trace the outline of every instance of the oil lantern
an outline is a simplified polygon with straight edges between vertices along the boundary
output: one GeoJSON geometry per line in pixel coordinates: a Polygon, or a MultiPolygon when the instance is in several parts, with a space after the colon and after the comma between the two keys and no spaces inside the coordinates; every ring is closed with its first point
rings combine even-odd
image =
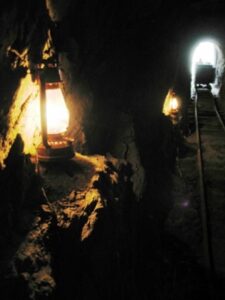
{"type": "Polygon", "coordinates": [[[38,78],[40,89],[40,117],[42,142],[37,149],[37,153],[39,161],[43,162],[62,161],[60,160],[71,159],[74,155],[74,153],[71,140],[67,138],[66,133],[69,123],[69,112],[65,102],[62,86],[62,82],[60,78],[58,66],[56,64],[52,64],[38,69],[38,78]]]}

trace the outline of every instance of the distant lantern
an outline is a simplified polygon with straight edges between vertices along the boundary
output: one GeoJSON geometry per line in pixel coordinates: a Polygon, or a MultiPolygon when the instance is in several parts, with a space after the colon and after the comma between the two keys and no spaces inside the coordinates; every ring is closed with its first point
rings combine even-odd
{"type": "Polygon", "coordinates": [[[181,98],[176,94],[172,88],[170,88],[166,96],[163,106],[163,110],[162,112],[171,119],[172,122],[175,126],[180,121],[182,117],[181,114],[181,98]]]}
{"type": "Polygon", "coordinates": [[[168,92],[164,101],[163,108],[163,113],[167,116],[169,116],[171,113],[178,112],[180,108],[180,99],[173,90],[171,87],[168,92]]]}
{"type": "Polygon", "coordinates": [[[176,97],[172,97],[170,101],[170,108],[171,112],[177,112],[179,107],[179,105],[178,101],[176,97]]]}
{"type": "Polygon", "coordinates": [[[38,74],[40,89],[40,114],[42,143],[37,147],[38,160],[45,162],[54,161],[58,161],[64,159],[69,159],[73,157],[74,153],[71,140],[66,137],[66,133],[69,123],[69,112],[66,106],[62,88],[62,82],[61,82],[57,65],[50,65],[43,68],[38,68],[38,74]]]}

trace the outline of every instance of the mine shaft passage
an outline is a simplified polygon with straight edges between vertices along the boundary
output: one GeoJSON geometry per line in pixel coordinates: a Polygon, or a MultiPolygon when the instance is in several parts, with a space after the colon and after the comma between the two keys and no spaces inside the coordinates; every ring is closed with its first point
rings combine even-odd
{"type": "Polygon", "coordinates": [[[191,64],[190,68],[191,74],[191,98],[196,98],[196,89],[201,88],[206,88],[211,91],[214,96],[218,97],[222,82],[221,80],[224,68],[224,59],[219,42],[211,39],[204,39],[198,42],[193,48],[191,55],[191,64]]]}
{"type": "Polygon", "coordinates": [[[206,87],[210,88],[210,84],[212,84],[215,80],[215,76],[216,54],[216,48],[214,43],[207,41],[203,41],[205,42],[200,42],[196,48],[195,48],[192,59],[192,76],[194,79],[194,83],[196,87],[206,86],[206,87]]]}

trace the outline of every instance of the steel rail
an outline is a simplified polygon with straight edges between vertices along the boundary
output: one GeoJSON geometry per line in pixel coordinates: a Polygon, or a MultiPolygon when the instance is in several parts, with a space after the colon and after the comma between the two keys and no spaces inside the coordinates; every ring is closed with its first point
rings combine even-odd
{"type": "Polygon", "coordinates": [[[221,125],[225,132],[225,121],[220,112],[218,102],[216,98],[214,96],[214,109],[216,113],[218,119],[221,125]]]}
{"type": "Polygon", "coordinates": [[[208,280],[210,285],[211,295],[212,299],[214,294],[213,290],[214,272],[214,264],[212,248],[210,229],[209,222],[209,217],[207,201],[207,197],[205,181],[204,167],[204,163],[202,150],[201,135],[199,124],[199,120],[198,99],[198,95],[195,100],[195,107],[194,111],[195,117],[196,135],[197,145],[197,159],[199,175],[199,182],[201,209],[201,221],[202,225],[203,245],[204,257],[208,280]]]}

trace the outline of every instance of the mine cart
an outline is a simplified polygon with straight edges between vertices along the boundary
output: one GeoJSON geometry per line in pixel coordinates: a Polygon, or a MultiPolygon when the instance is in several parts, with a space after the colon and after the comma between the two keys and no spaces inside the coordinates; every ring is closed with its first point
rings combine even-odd
{"type": "Polygon", "coordinates": [[[212,65],[208,64],[199,64],[197,65],[196,66],[196,70],[195,81],[196,87],[200,86],[204,86],[205,85],[209,87],[209,84],[214,82],[215,80],[215,69],[212,65]]]}

